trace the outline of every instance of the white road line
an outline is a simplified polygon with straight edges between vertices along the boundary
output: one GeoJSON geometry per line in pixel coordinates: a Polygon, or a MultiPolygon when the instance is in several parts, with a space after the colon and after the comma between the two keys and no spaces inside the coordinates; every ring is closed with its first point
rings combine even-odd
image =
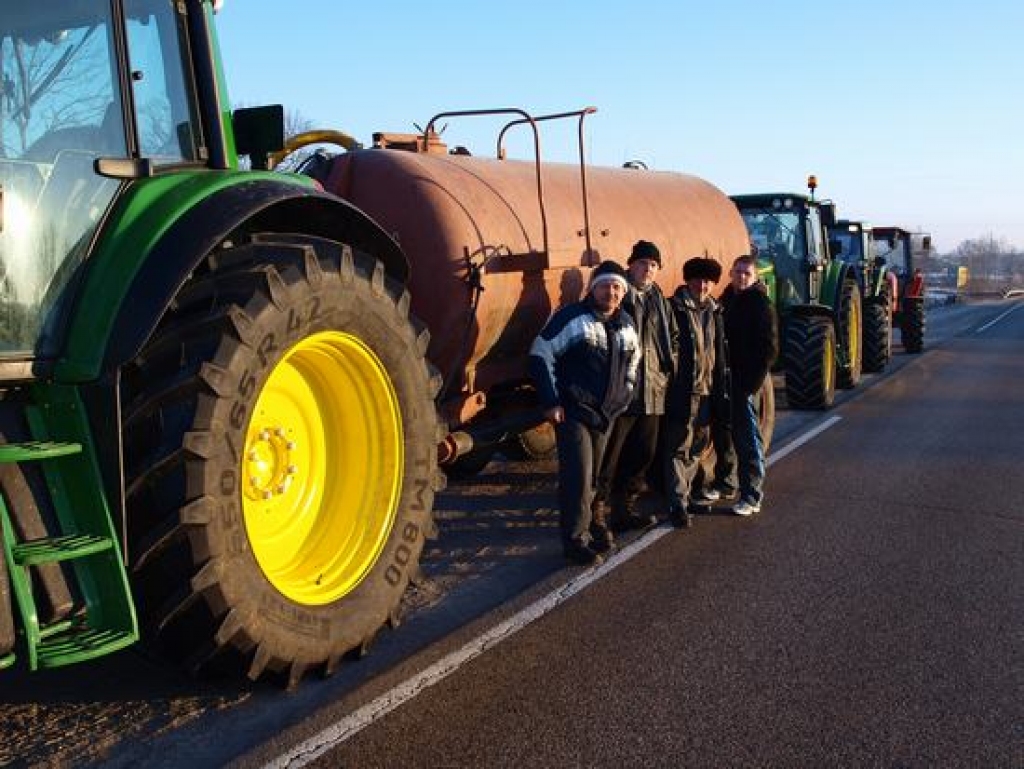
{"type": "MultiPolygon", "coordinates": [[[[660,526],[619,550],[599,567],[586,571],[469,642],[424,670],[266,764],[267,769],[297,769],[313,762],[357,733],[455,672],[462,666],[516,633],[594,583],[674,530],[667,526],[660,526]]],[[[772,465],[838,422],[842,417],[832,416],[769,456],[767,464],[772,465]]]]}
{"type": "Polygon", "coordinates": [[[974,334],[980,334],[987,330],[996,324],[1001,321],[1024,305],[1018,304],[1010,308],[991,321],[985,324],[976,330],[974,334]]]}

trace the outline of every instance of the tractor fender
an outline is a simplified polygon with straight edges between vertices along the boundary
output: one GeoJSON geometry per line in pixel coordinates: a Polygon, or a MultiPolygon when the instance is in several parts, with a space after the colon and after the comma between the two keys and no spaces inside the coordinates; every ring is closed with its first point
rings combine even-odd
{"type": "Polygon", "coordinates": [[[828,305],[833,313],[838,313],[840,309],[843,286],[847,280],[857,281],[853,266],[842,262],[832,262],[827,266],[820,295],[822,304],[828,305]]]}
{"type": "Polygon", "coordinates": [[[174,297],[196,267],[220,244],[240,232],[273,232],[294,233],[331,239],[372,254],[383,263],[388,275],[405,284],[410,272],[409,261],[396,241],[365,213],[341,198],[287,181],[278,182],[262,179],[245,182],[218,190],[191,208],[172,225],[152,250],[132,282],[117,312],[103,355],[102,369],[109,372],[137,355],[157,326],[174,297]]]}
{"type": "Polygon", "coordinates": [[[802,317],[819,317],[827,319],[834,322],[835,319],[832,307],[822,304],[800,304],[798,305],[792,305],[787,308],[787,314],[802,317]]]}
{"type": "Polygon", "coordinates": [[[869,288],[869,292],[864,298],[876,298],[882,296],[884,290],[890,283],[890,277],[891,271],[887,265],[880,267],[874,271],[872,278],[872,284],[869,288]]]}

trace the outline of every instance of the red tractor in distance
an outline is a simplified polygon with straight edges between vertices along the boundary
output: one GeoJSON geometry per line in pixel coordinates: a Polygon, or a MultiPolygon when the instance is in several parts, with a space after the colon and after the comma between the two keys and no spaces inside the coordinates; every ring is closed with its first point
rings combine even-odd
{"type": "Polygon", "coordinates": [[[893,294],[893,325],[900,328],[902,345],[907,353],[918,353],[923,349],[925,325],[925,288],[923,272],[917,260],[931,251],[931,235],[923,233],[914,233],[896,226],[876,227],[871,230],[877,258],[885,263],[896,280],[896,290],[893,294]]]}

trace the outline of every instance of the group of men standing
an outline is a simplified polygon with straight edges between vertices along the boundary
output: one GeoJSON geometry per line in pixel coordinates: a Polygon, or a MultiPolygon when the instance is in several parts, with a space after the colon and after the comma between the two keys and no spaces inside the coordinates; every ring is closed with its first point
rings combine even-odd
{"type": "Polygon", "coordinates": [[[757,398],[778,350],[776,319],[752,256],[738,256],[730,271],[730,282],[717,302],[710,293],[721,277],[721,266],[713,259],[694,257],[683,265],[683,284],[667,299],[655,281],[663,265],[657,245],[641,239],[634,245],[625,268],[613,261],[604,261],[592,271],[586,297],[555,311],[531,347],[531,369],[546,416],[555,426],[559,465],[559,505],[563,552],[570,563],[593,564],[614,547],[614,533],[656,525],[658,516],[642,514],[638,501],[645,488],[661,487],[668,520],[679,529],[693,524],[692,509],[739,493],[732,512],[746,516],[760,511],[765,471],[764,441],[759,429],[757,398]],[[701,460],[712,441],[718,457],[712,477],[702,472],[701,460]]]}

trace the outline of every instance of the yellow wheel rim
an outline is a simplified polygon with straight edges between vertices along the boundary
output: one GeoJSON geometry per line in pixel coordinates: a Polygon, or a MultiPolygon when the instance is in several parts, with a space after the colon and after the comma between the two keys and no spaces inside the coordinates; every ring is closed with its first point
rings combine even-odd
{"type": "Polygon", "coordinates": [[[835,354],[834,343],[831,337],[828,337],[824,346],[824,358],[823,365],[824,369],[822,378],[823,382],[824,392],[828,393],[832,391],[834,387],[833,381],[835,373],[835,354]]]}
{"type": "Polygon", "coordinates": [[[387,373],[375,354],[354,336],[332,331],[311,335],[290,349],[272,370],[258,398],[248,429],[241,463],[243,510],[246,529],[255,558],[268,580],[287,598],[305,605],[325,605],[351,592],[374,566],[386,544],[396,517],[404,462],[401,418],[397,398],[387,373]]]}
{"type": "Polygon", "coordinates": [[[862,325],[860,311],[860,307],[858,303],[852,303],[847,331],[847,339],[849,354],[849,359],[851,370],[855,369],[857,363],[860,359],[860,332],[862,325]]]}

